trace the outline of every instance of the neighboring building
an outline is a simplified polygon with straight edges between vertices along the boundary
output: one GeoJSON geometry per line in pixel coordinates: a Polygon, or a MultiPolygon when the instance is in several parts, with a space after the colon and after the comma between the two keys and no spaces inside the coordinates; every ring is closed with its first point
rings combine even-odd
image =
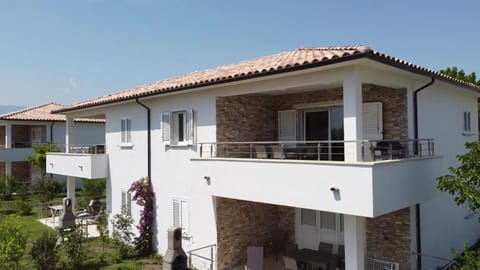
{"type": "Polygon", "coordinates": [[[71,126],[75,117],[103,117],[106,121],[106,147],[108,155],[85,155],[80,161],[77,154],[48,154],[48,172],[78,177],[86,174],[107,176],[107,208],[112,214],[121,212],[125,205],[137,222],[140,208],[129,203],[127,191],[133,181],[150,174],[157,198],[156,225],[158,249],[160,253],[166,250],[166,230],[173,225],[185,228],[184,243],[186,251],[215,243],[218,248],[217,269],[229,269],[245,261],[247,246],[263,245],[275,230],[291,232],[288,241],[296,243],[302,248],[317,249],[320,241],[334,244],[334,252],[344,244],[346,269],[363,269],[365,256],[398,262],[401,269],[416,269],[417,264],[423,264],[423,269],[431,269],[446,263],[432,256],[450,258],[452,247],[460,249],[465,241],[472,243],[480,236],[477,220],[463,207],[456,207],[452,196],[437,191],[436,178],[447,173],[448,167],[457,165],[456,155],[465,151],[464,142],[477,140],[477,100],[480,88],[361,46],[347,47],[305,48],[189,74],[71,105],[58,111],[67,115],[67,144],[73,143],[71,126]]]}
{"type": "MultiPolygon", "coordinates": [[[[30,163],[26,161],[27,157],[34,154],[32,146],[40,144],[53,143],[62,149],[65,144],[65,116],[60,114],[53,114],[52,111],[64,108],[64,106],[56,103],[47,104],[25,109],[18,111],[0,115],[0,138],[3,138],[0,144],[0,176],[13,175],[21,182],[30,184],[37,180],[39,176],[30,163]]],[[[77,124],[76,131],[79,143],[86,144],[95,142],[100,143],[104,143],[105,133],[105,123],[104,119],[76,119],[77,124]]]]}

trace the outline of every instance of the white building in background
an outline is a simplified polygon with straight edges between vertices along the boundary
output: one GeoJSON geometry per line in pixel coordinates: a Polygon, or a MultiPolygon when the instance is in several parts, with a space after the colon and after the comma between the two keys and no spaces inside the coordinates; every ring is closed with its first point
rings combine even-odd
{"type": "MultiPolygon", "coordinates": [[[[19,181],[30,184],[37,180],[39,176],[30,163],[26,161],[27,157],[34,154],[32,146],[40,144],[53,143],[61,147],[65,145],[65,126],[66,116],[59,114],[53,114],[52,111],[64,108],[62,104],[50,103],[0,115],[0,157],[0,176],[6,176],[11,175],[16,177],[19,181]]],[[[77,138],[79,143],[84,144],[98,143],[103,144],[105,136],[105,123],[104,119],[76,119],[76,130],[77,138]]]]}
{"type": "MultiPolygon", "coordinates": [[[[112,214],[121,212],[122,204],[127,204],[126,193],[132,182],[144,176],[150,176],[156,193],[156,238],[160,254],[166,250],[166,230],[173,225],[184,227],[184,249],[189,250],[214,244],[217,248],[216,269],[230,269],[246,260],[246,247],[265,244],[275,231],[285,233],[285,243],[296,243],[301,248],[317,249],[320,242],[331,244],[333,253],[340,253],[344,247],[346,269],[363,269],[365,258],[369,257],[399,263],[401,269],[433,268],[446,264],[439,258],[451,258],[451,247],[460,249],[465,241],[472,243],[480,236],[477,220],[463,207],[456,207],[452,196],[436,190],[436,178],[447,173],[448,167],[457,165],[456,155],[465,152],[464,142],[477,140],[477,100],[480,88],[375,51],[365,46],[348,47],[305,48],[189,74],[75,104],[57,111],[66,115],[66,145],[77,144],[74,118],[105,118],[107,154],[50,153],[47,158],[47,171],[72,177],[107,177],[107,208],[112,214]]],[[[134,219],[138,222],[140,209],[134,204],[128,206],[134,219]]]]}

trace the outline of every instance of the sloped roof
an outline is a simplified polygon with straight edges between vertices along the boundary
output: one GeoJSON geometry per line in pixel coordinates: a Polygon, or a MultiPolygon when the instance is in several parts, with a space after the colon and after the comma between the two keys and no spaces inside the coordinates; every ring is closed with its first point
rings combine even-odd
{"type": "Polygon", "coordinates": [[[168,92],[190,89],[198,87],[224,83],[285,72],[316,67],[361,58],[366,58],[420,74],[430,76],[464,87],[480,92],[480,87],[473,84],[458,80],[435,71],[413,64],[374,50],[367,46],[345,46],[339,47],[300,48],[296,50],[284,52],[273,55],[245,61],[234,64],[219,67],[203,71],[198,71],[188,74],[160,81],[129,89],[119,92],[77,103],[70,105],[56,111],[63,112],[117,102],[168,92]]]}
{"type": "MultiPolygon", "coordinates": [[[[66,121],[66,115],[51,113],[54,111],[59,110],[65,108],[65,106],[57,103],[50,103],[46,104],[28,108],[21,110],[0,115],[0,120],[5,120],[28,121],[66,121]]],[[[74,120],[77,122],[90,122],[94,123],[97,122],[101,123],[106,121],[103,119],[90,119],[80,118],[74,120]]]]}

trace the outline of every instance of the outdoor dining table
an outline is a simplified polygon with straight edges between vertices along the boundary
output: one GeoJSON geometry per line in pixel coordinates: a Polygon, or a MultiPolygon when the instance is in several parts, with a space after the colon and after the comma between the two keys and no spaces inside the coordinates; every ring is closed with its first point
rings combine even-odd
{"type": "Polygon", "coordinates": [[[63,205],[52,205],[48,206],[49,211],[50,210],[53,221],[53,225],[55,228],[55,220],[56,216],[60,215],[63,210],[63,205]]]}
{"type": "Polygon", "coordinates": [[[337,255],[329,253],[316,250],[308,249],[304,248],[296,252],[295,257],[298,263],[309,265],[311,266],[326,265],[327,269],[336,269],[339,257],[337,255]]]}

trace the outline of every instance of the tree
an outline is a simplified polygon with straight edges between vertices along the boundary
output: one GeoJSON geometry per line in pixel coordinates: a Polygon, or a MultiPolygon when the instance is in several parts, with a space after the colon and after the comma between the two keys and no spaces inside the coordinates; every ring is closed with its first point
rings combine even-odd
{"type": "Polygon", "coordinates": [[[448,67],[445,69],[440,70],[440,73],[442,73],[451,77],[468,82],[475,84],[480,86],[480,80],[477,80],[475,71],[470,73],[471,74],[466,74],[464,70],[462,69],[459,70],[457,67],[453,66],[454,67],[448,67]]]}
{"type": "MultiPolygon", "coordinates": [[[[440,191],[447,192],[455,197],[454,198],[457,205],[461,205],[466,204],[470,210],[475,212],[476,210],[480,209],[480,141],[474,141],[465,143],[467,151],[465,154],[457,155],[457,159],[461,162],[458,167],[449,167],[449,174],[439,177],[437,186],[440,191]]],[[[468,244],[466,243],[462,254],[458,254],[457,252],[453,252],[455,258],[452,269],[459,269],[463,270],[478,269],[477,267],[480,266],[480,251],[478,248],[468,249],[468,244]]]]}
{"type": "Polygon", "coordinates": [[[475,211],[480,208],[480,141],[474,141],[465,143],[468,152],[461,155],[457,155],[457,158],[461,163],[459,167],[450,167],[449,170],[450,174],[442,176],[438,178],[438,186],[439,190],[452,194],[457,205],[461,205],[466,204],[471,211],[475,211]]]}
{"type": "Polygon", "coordinates": [[[23,226],[19,225],[18,217],[14,217],[8,220],[5,220],[0,223],[0,269],[4,268],[7,269],[19,269],[19,265],[20,261],[24,254],[26,247],[27,242],[27,238],[24,232],[23,233],[22,227],[23,226]]]}
{"type": "Polygon", "coordinates": [[[58,152],[59,148],[55,145],[50,143],[48,144],[33,145],[34,156],[28,156],[25,160],[33,164],[34,168],[40,172],[42,176],[46,176],[46,156],[48,152],[58,152]]]}

